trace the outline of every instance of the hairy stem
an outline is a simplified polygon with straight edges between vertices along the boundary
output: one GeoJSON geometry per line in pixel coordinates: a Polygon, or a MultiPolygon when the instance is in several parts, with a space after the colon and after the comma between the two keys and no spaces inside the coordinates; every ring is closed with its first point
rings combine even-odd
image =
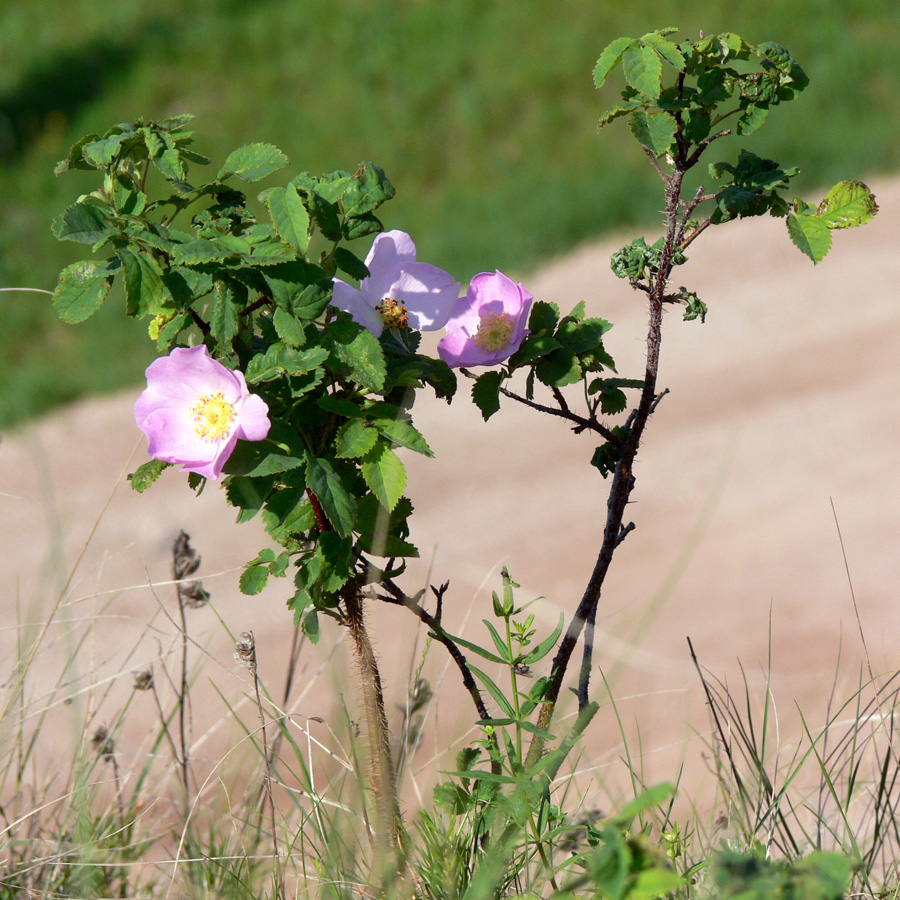
{"type": "Polygon", "coordinates": [[[375,801],[375,871],[380,878],[396,877],[399,858],[401,825],[394,768],[390,748],[389,734],[380,672],[364,621],[363,610],[363,598],[357,585],[352,581],[343,592],[345,615],[344,622],[348,629],[359,672],[359,679],[365,716],[369,758],[370,779],[375,801]]]}

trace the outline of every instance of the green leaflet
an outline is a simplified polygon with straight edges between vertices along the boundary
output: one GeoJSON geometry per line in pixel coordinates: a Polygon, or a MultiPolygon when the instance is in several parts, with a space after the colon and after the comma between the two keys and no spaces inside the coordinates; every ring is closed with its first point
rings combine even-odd
{"type": "Polygon", "coordinates": [[[139,493],[142,493],[158,480],[162,472],[172,464],[157,460],[150,460],[137,468],[136,471],[128,476],[132,489],[139,493]]]}
{"type": "Polygon", "coordinates": [[[632,47],[625,51],[622,58],[624,72],[627,83],[643,94],[654,98],[659,96],[662,71],[662,66],[660,58],[650,46],[642,46],[632,47]]]}
{"type": "Polygon", "coordinates": [[[356,512],[356,503],[354,498],[348,491],[342,482],[340,476],[333,463],[327,459],[307,454],[307,485],[317,498],[332,527],[343,537],[349,536],[355,524],[356,512]]]}
{"type": "Polygon", "coordinates": [[[279,306],[275,311],[273,317],[273,324],[277,334],[283,343],[289,347],[296,348],[301,346],[305,343],[306,339],[302,324],[299,319],[279,306]]]}
{"type": "Polygon", "coordinates": [[[595,87],[600,88],[612,70],[620,61],[624,52],[632,47],[638,42],[633,38],[621,37],[614,40],[603,50],[593,70],[593,80],[595,87]]]}
{"type": "Polygon", "coordinates": [[[51,227],[53,233],[59,240],[70,240],[78,243],[93,244],[115,233],[115,229],[111,227],[110,217],[108,213],[93,203],[85,202],[76,202],[68,207],[53,220],[51,227]]]}
{"type": "Polygon", "coordinates": [[[354,418],[344,424],[339,430],[334,441],[338,458],[361,458],[370,452],[378,440],[378,432],[368,423],[361,419],[354,418]]]}
{"type": "Polygon", "coordinates": [[[310,238],[310,218],[294,184],[290,183],[286,188],[277,187],[268,194],[267,201],[273,224],[280,237],[301,253],[306,253],[310,238]]]}
{"type": "Polygon", "coordinates": [[[283,152],[273,145],[266,143],[255,143],[239,148],[228,155],[222,168],[216,176],[216,181],[222,181],[230,175],[234,175],[246,181],[257,181],[285,166],[288,162],[287,158],[283,152]]]}
{"type": "Polygon", "coordinates": [[[392,444],[404,447],[431,458],[434,455],[422,434],[414,427],[408,418],[400,417],[394,418],[376,418],[371,421],[372,426],[380,433],[389,439],[392,444]]]}
{"type": "Polygon", "coordinates": [[[814,215],[805,214],[797,215],[793,214],[787,217],[786,224],[792,242],[815,263],[820,262],[829,251],[832,241],[830,230],[825,221],[814,215]]]}
{"type": "Polygon", "coordinates": [[[565,347],[561,347],[546,356],[540,358],[535,367],[537,378],[543,383],[551,387],[560,387],[578,382],[582,376],[582,368],[575,353],[565,347]]]}
{"type": "Polygon", "coordinates": [[[126,303],[126,308],[128,315],[139,317],[157,314],[164,311],[167,305],[171,304],[171,296],[163,280],[162,271],[155,258],[146,253],[134,251],[126,247],[119,247],[116,251],[123,266],[126,303]]]}
{"type": "Polygon", "coordinates": [[[680,70],[685,68],[686,62],[685,58],[678,46],[664,37],[664,34],[672,32],[677,29],[665,29],[661,32],[657,31],[643,35],[641,39],[642,43],[651,47],[667,62],[675,68],[680,70]]]}
{"type": "Polygon", "coordinates": [[[677,126],[675,119],[666,112],[660,112],[648,114],[640,110],[636,110],[632,115],[630,123],[631,130],[635,137],[641,144],[654,152],[657,156],[668,153],[674,142],[677,126]]]}
{"type": "Polygon", "coordinates": [[[245,288],[232,282],[218,281],[214,287],[209,323],[212,336],[221,343],[228,344],[238,333],[240,328],[239,311],[246,301],[247,292],[245,288]]]}
{"type": "Polygon", "coordinates": [[[385,442],[379,442],[362,461],[361,470],[366,483],[378,500],[389,512],[393,510],[403,493],[407,478],[405,468],[397,455],[388,446],[385,442]]]}
{"type": "Polygon", "coordinates": [[[58,282],[53,294],[53,305],[62,320],[72,324],[84,321],[101,308],[108,294],[113,278],[113,273],[118,266],[118,260],[112,260],[116,264],[114,269],[109,263],[98,263],[89,261],[73,263],[65,268],[60,274],[58,282]]]}
{"type": "Polygon", "coordinates": [[[500,409],[499,391],[504,374],[498,369],[481,374],[476,380],[472,388],[472,400],[479,407],[485,422],[500,409]]]}
{"type": "Polygon", "coordinates": [[[864,183],[857,181],[841,181],[830,190],[817,209],[817,214],[831,230],[859,226],[871,220],[878,213],[878,206],[870,189],[864,183]]]}
{"type": "Polygon", "coordinates": [[[300,375],[311,371],[319,366],[328,357],[328,351],[320,347],[315,347],[304,350],[293,349],[277,343],[270,346],[264,355],[258,355],[252,358],[246,369],[245,375],[248,383],[253,384],[278,378],[283,374],[300,375]]]}
{"type": "Polygon", "coordinates": [[[386,176],[382,168],[370,162],[365,162],[360,167],[343,193],[341,199],[345,215],[350,218],[358,218],[367,216],[386,201],[394,197],[395,189],[386,176]]]}
{"type": "Polygon", "coordinates": [[[378,392],[384,387],[387,370],[384,352],[377,338],[370,332],[352,323],[347,316],[344,328],[334,327],[329,333],[331,353],[333,358],[347,368],[349,378],[362,386],[378,392]]]}

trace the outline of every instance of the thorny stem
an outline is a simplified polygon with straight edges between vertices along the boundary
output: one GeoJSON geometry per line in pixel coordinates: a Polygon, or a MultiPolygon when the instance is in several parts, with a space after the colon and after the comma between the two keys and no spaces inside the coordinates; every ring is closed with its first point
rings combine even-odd
{"type": "MultiPolygon", "coordinates": [[[[645,427],[659,400],[656,392],[665,294],[674,255],[679,224],[678,212],[684,175],[689,167],[680,150],[672,174],[666,181],[666,231],[658,270],[648,292],[649,322],[646,344],[647,348],[644,382],[638,405],[629,421],[630,429],[614,472],[607,505],[607,517],[601,548],[586,588],[553,660],[550,677],[537,723],[539,728],[547,730],[553,715],[569,662],[583,627],[594,622],[604,582],[615,550],[633,525],[623,525],[625,510],[635,483],[633,466],[645,427]]],[[[592,654],[592,640],[587,640],[578,685],[579,709],[586,709],[592,654]]],[[[535,735],[530,746],[526,765],[536,763],[543,751],[544,740],[535,735]]]]}

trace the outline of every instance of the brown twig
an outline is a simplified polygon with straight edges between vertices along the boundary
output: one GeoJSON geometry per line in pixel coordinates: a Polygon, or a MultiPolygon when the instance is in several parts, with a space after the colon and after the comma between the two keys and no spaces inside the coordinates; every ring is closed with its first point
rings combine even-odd
{"type": "MultiPolygon", "coordinates": [[[[503,395],[535,410],[559,417],[575,423],[577,431],[589,430],[599,434],[606,440],[619,448],[623,446],[620,438],[611,430],[595,419],[584,417],[572,412],[563,399],[561,407],[555,408],[538,403],[521,396],[501,386],[499,390],[503,395]]],[[[460,372],[470,379],[477,379],[476,375],[467,369],[461,367],[460,372]]],[[[562,397],[561,392],[557,392],[562,397]]]]}

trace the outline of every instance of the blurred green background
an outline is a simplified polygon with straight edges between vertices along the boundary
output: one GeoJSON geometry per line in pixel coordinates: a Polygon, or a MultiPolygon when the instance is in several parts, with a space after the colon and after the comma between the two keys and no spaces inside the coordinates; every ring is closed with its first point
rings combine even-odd
{"type": "MultiPolygon", "coordinates": [[[[213,173],[231,149],[252,141],[271,141],[286,151],[292,166],[260,187],[305,169],[317,174],[371,160],[382,166],[397,188],[397,198],[382,210],[387,227],[410,231],[424,260],[451,270],[463,283],[475,272],[499,268],[522,277],[545,260],[609,229],[653,221],[661,204],[658,182],[624,124],[616,123],[597,137],[597,116],[618,97],[620,75],[600,94],[592,88],[591,69],[601,50],[610,40],[675,24],[684,36],[734,30],[753,43],[774,39],[787,47],[808,73],[812,84],[798,100],[775,111],[749,149],[803,169],[797,190],[811,192],[829,181],[896,170],[900,161],[900,2],[889,0],[636,0],[621,4],[600,0],[119,0],[43,0],[0,5],[0,285],[53,289],[58,271],[89,248],[54,241],[49,221],[80,193],[97,187],[87,175],[53,176],[53,165],[76,139],[121,121],[189,112],[196,114],[197,149],[213,158],[213,173]]],[[[90,324],[72,327],[57,322],[46,294],[0,292],[0,427],[15,423],[76,397],[136,383],[155,352],[144,323],[128,321],[115,294],[90,324]]],[[[710,162],[729,156],[723,141],[710,155],[710,162]]]]}

